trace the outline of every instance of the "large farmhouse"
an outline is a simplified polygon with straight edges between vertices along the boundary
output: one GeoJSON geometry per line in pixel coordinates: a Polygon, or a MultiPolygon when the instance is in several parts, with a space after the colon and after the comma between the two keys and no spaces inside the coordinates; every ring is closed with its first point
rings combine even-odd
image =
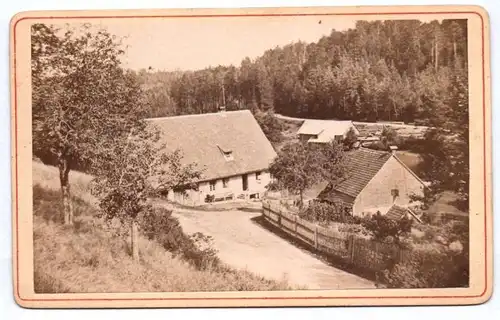
{"type": "Polygon", "coordinates": [[[189,205],[198,205],[208,202],[237,199],[260,198],[266,190],[266,186],[270,182],[269,165],[276,156],[273,148],[250,111],[249,110],[236,111],[147,119],[162,132],[162,139],[169,151],[181,150],[184,164],[194,163],[203,171],[202,178],[197,182],[198,190],[188,190],[184,192],[177,192],[169,191],[168,196],[169,200],[189,205]]]}
{"type": "Polygon", "coordinates": [[[346,176],[340,181],[335,184],[328,185],[318,196],[319,200],[335,203],[342,203],[355,216],[371,215],[377,212],[388,214],[393,218],[398,214],[402,215],[412,210],[406,210],[412,206],[410,195],[417,195],[422,196],[426,184],[413,172],[392,152],[377,151],[363,148],[350,151],[346,154],[347,160],[346,176]]]}
{"type": "Polygon", "coordinates": [[[352,121],[323,120],[305,120],[300,128],[298,132],[299,138],[303,141],[321,143],[328,143],[333,140],[339,142],[346,138],[347,133],[352,129],[357,136],[359,133],[352,121]]]}

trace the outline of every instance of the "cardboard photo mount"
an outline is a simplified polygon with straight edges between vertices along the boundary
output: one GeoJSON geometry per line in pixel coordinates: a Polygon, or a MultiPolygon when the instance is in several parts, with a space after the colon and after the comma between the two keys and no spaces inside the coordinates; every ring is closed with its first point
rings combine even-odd
{"type": "Polygon", "coordinates": [[[479,6],[381,6],[377,7],[314,7],[292,8],[124,10],[88,11],[54,11],[22,12],[11,18],[10,33],[12,153],[13,237],[13,280],[15,301],[21,306],[28,308],[132,308],[155,307],[262,307],[285,306],[348,306],[405,305],[468,305],[484,303],[491,297],[493,284],[492,279],[492,226],[491,114],[490,53],[490,26],[487,12],[479,6]],[[470,286],[465,288],[401,289],[361,289],[313,290],[250,292],[182,292],[80,293],[38,294],[34,292],[32,177],[31,165],[32,159],[30,27],[35,23],[99,23],[110,21],[126,24],[130,21],[153,19],[188,20],[217,19],[229,25],[235,19],[254,18],[256,22],[266,19],[296,18],[299,25],[302,17],[315,17],[319,19],[332,16],[362,20],[435,19],[467,19],[468,38],[470,159],[470,286]]]}

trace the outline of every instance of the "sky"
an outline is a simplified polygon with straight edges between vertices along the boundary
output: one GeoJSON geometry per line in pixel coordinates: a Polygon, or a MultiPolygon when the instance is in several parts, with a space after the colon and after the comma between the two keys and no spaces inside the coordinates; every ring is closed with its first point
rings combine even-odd
{"type": "Polygon", "coordinates": [[[152,68],[156,70],[172,71],[177,70],[195,70],[218,65],[232,65],[239,66],[242,60],[246,57],[253,59],[263,54],[266,50],[298,41],[312,42],[319,40],[322,36],[331,34],[332,29],[339,31],[355,27],[356,20],[346,16],[296,17],[270,17],[186,18],[141,18],[101,20],[97,25],[108,30],[112,34],[122,38],[126,53],[122,58],[123,66],[135,70],[152,68]]]}

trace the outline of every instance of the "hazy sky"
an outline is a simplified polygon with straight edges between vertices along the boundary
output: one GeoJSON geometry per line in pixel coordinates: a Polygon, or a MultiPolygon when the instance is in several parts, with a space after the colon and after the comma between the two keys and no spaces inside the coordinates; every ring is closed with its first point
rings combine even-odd
{"type": "Polygon", "coordinates": [[[239,66],[242,59],[246,57],[254,58],[262,54],[265,50],[300,40],[308,42],[316,41],[323,36],[330,34],[332,29],[343,30],[354,27],[356,21],[350,17],[332,16],[323,16],[319,17],[244,17],[212,18],[146,18],[105,20],[99,24],[118,37],[126,37],[123,42],[126,46],[126,53],[122,60],[125,66],[136,70],[151,67],[157,70],[193,70],[212,66],[233,64],[239,66]]]}

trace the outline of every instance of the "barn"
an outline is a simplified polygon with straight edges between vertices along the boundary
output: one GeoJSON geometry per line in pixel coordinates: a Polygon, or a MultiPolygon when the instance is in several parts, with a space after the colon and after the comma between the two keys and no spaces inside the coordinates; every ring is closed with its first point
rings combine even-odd
{"type": "Polygon", "coordinates": [[[268,169],[270,164],[276,156],[276,152],[264,134],[259,125],[249,110],[227,111],[213,113],[146,119],[162,133],[161,138],[166,145],[166,152],[181,151],[183,156],[183,164],[195,163],[202,172],[202,178],[198,181],[196,189],[179,192],[169,191],[167,196],[169,200],[183,204],[197,206],[208,202],[223,201],[238,199],[248,199],[261,198],[271,178],[268,169]]]}
{"type": "Polygon", "coordinates": [[[308,142],[324,143],[328,143],[333,140],[339,142],[346,138],[347,133],[352,129],[357,136],[359,133],[352,121],[324,120],[305,120],[302,125],[299,129],[298,134],[300,140],[308,142]]]}
{"type": "Polygon", "coordinates": [[[347,152],[346,175],[339,181],[334,184],[329,184],[318,196],[318,200],[334,203],[341,203],[355,216],[362,216],[369,215],[379,212],[383,214],[391,213],[391,216],[400,211],[400,208],[408,208],[416,204],[411,201],[410,195],[422,196],[426,184],[398,158],[393,150],[390,152],[373,150],[365,148],[360,148],[347,152]]]}

